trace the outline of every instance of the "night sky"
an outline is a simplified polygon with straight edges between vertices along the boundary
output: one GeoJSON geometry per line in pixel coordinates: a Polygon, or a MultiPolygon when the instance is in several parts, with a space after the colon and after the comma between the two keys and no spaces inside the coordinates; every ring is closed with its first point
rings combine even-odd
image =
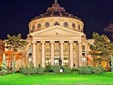
{"type": "MultiPolygon", "coordinates": [[[[45,13],[48,7],[51,7],[54,2],[54,0],[0,0],[0,38],[3,39],[7,38],[7,34],[14,35],[18,35],[16,34],[21,33],[23,38],[26,38],[28,33],[28,24],[31,20],[33,18],[36,16],[41,15],[39,14],[45,13]]],[[[87,36],[87,38],[91,38],[93,32],[97,32],[101,34],[107,34],[109,37],[110,35],[109,33],[105,33],[103,30],[109,23],[113,23],[113,0],[58,0],[58,2],[60,5],[60,6],[65,8],[66,12],[70,13],[78,17],[83,21],[85,26],[84,28],[84,32],[87,36]]]]}

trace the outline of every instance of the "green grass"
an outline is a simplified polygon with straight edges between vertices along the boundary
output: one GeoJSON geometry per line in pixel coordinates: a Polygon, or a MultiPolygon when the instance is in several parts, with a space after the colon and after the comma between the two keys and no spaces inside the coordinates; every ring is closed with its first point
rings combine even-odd
{"type": "Polygon", "coordinates": [[[74,73],[70,74],[52,74],[48,73],[50,74],[33,75],[28,75],[28,76],[17,73],[15,74],[9,74],[5,76],[0,76],[0,85],[113,85],[113,73],[109,72],[105,72],[107,73],[103,73],[99,75],[92,74],[92,75],[75,74],[74,73]]]}

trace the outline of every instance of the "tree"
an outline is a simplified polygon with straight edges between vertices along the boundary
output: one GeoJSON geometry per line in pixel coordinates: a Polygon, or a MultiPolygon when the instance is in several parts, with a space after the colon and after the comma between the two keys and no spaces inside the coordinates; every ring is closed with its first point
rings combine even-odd
{"type": "Polygon", "coordinates": [[[15,73],[16,71],[16,59],[14,57],[12,64],[12,72],[15,73]]]}
{"type": "Polygon", "coordinates": [[[27,44],[27,42],[21,38],[21,34],[18,34],[16,37],[15,35],[11,36],[8,34],[7,36],[8,40],[6,42],[9,48],[10,46],[12,49],[12,51],[17,51],[17,49],[22,47],[27,44]]]}
{"type": "Polygon", "coordinates": [[[3,59],[1,68],[2,68],[3,75],[6,75],[7,74],[7,70],[6,61],[6,57],[4,53],[3,55],[3,59]]]}
{"type": "Polygon", "coordinates": [[[112,33],[111,37],[113,38],[113,23],[111,23],[103,30],[106,32],[111,32],[112,33]]]}
{"type": "Polygon", "coordinates": [[[113,56],[111,56],[111,70],[113,73],[113,56]]]}
{"type": "MultiPolygon", "coordinates": [[[[11,63],[12,63],[12,61],[16,61],[14,60],[15,58],[14,58],[14,52],[18,50],[18,48],[23,48],[25,44],[26,45],[28,43],[24,40],[21,38],[21,34],[18,34],[16,37],[15,35],[12,36],[8,34],[7,37],[8,39],[5,42],[7,44],[7,48],[11,48],[12,51],[11,63]]],[[[11,70],[12,70],[12,66],[11,66],[11,70]]],[[[14,64],[14,62],[13,63],[14,64]]],[[[12,64],[11,65],[12,65],[12,64]]]]}
{"type": "Polygon", "coordinates": [[[113,51],[112,53],[113,49],[113,42],[110,42],[109,38],[105,35],[99,35],[99,34],[94,32],[93,34],[93,38],[95,41],[94,40],[94,45],[90,45],[90,50],[91,48],[90,54],[94,56],[93,59],[95,60],[96,58],[99,63],[103,60],[107,62],[106,68],[107,67],[108,69],[108,65],[110,62],[110,56],[113,55],[113,51]],[[98,58],[98,56],[99,56],[99,57],[98,58]]]}

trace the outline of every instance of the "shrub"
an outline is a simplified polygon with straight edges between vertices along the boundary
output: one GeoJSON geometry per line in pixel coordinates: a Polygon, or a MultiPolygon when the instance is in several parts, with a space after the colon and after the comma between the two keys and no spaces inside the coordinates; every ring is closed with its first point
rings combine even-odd
{"type": "Polygon", "coordinates": [[[72,72],[78,71],[79,66],[78,68],[74,68],[73,67],[72,72]]]}
{"type": "Polygon", "coordinates": [[[2,65],[1,64],[2,71],[4,74],[5,76],[7,73],[7,69],[6,62],[6,58],[5,54],[3,54],[3,58],[2,65]]]}
{"type": "Polygon", "coordinates": [[[99,74],[104,72],[105,71],[103,67],[101,66],[97,66],[97,68],[96,66],[92,72],[95,74],[99,74]]]}
{"type": "Polygon", "coordinates": [[[45,70],[43,71],[46,72],[53,72],[52,68],[54,67],[52,66],[46,66],[45,70]]]}
{"type": "Polygon", "coordinates": [[[80,74],[92,74],[92,70],[93,72],[94,68],[90,66],[81,66],[83,67],[79,67],[78,70],[80,74]]]}
{"type": "Polygon", "coordinates": [[[10,73],[15,73],[16,71],[16,62],[15,57],[12,63],[12,72],[10,73]]]}
{"type": "Polygon", "coordinates": [[[62,68],[64,73],[71,73],[71,69],[68,67],[63,66],[62,68]]]}
{"type": "Polygon", "coordinates": [[[62,66],[48,66],[45,68],[45,72],[49,72],[60,73],[60,69],[63,69],[63,72],[66,73],[70,73],[71,71],[72,70],[68,67],[62,66]]]}
{"type": "Polygon", "coordinates": [[[111,63],[110,64],[111,68],[111,72],[113,72],[113,57],[111,55],[111,63]]]}
{"type": "Polygon", "coordinates": [[[37,68],[30,68],[26,66],[27,67],[21,67],[20,70],[21,73],[27,75],[36,74],[37,72],[37,68]]]}
{"type": "Polygon", "coordinates": [[[34,65],[31,61],[28,67],[30,68],[34,68],[34,65]]]}
{"type": "Polygon", "coordinates": [[[71,71],[74,73],[79,73],[79,72],[78,68],[73,68],[71,71]]]}
{"type": "Polygon", "coordinates": [[[79,67],[78,70],[80,74],[99,74],[105,71],[104,70],[101,66],[94,67],[92,66],[81,66],[83,67],[79,67]]]}
{"type": "Polygon", "coordinates": [[[61,66],[53,66],[52,69],[53,72],[56,73],[60,73],[61,66]]]}
{"type": "Polygon", "coordinates": [[[37,68],[37,74],[43,74],[45,69],[41,67],[39,68],[37,68]]]}
{"type": "Polygon", "coordinates": [[[0,71],[0,76],[4,76],[4,72],[2,71],[0,71]]]}
{"type": "Polygon", "coordinates": [[[61,68],[61,66],[48,66],[45,68],[45,72],[50,72],[59,73],[61,68]]]}
{"type": "Polygon", "coordinates": [[[20,70],[21,73],[27,75],[36,74],[37,72],[37,68],[35,68],[32,62],[27,66],[25,67],[21,67],[20,70]]]}
{"type": "Polygon", "coordinates": [[[30,75],[30,72],[28,71],[28,67],[21,67],[20,70],[21,73],[25,75],[30,75]]]}
{"type": "Polygon", "coordinates": [[[35,67],[34,67],[33,63],[30,63],[29,65],[25,67],[21,67],[20,70],[21,73],[25,75],[40,74],[44,73],[44,68],[40,67],[39,68],[35,67]]]}
{"type": "Polygon", "coordinates": [[[8,69],[7,74],[11,74],[15,72],[9,70],[8,69]]]}

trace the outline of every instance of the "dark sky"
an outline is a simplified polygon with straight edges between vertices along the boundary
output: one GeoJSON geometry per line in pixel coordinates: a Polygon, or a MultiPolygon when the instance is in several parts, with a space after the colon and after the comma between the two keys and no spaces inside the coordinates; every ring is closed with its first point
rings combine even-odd
{"type": "MultiPolygon", "coordinates": [[[[28,24],[33,17],[37,16],[42,13],[45,13],[48,7],[52,7],[51,6],[54,2],[54,0],[0,0],[0,33],[0,37],[1,39],[5,39],[7,36],[7,34],[14,35],[18,35],[16,34],[21,33],[23,38],[27,38],[26,37],[28,33],[28,24]]],[[[109,35],[109,33],[105,33],[103,30],[108,24],[113,22],[113,0],[58,0],[58,2],[61,6],[65,8],[66,12],[71,13],[76,16],[80,18],[84,22],[85,26],[84,29],[84,33],[86,33],[87,37],[87,38],[91,38],[93,32],[97,32],[101,34],[105,34],[109,35]]]]}

